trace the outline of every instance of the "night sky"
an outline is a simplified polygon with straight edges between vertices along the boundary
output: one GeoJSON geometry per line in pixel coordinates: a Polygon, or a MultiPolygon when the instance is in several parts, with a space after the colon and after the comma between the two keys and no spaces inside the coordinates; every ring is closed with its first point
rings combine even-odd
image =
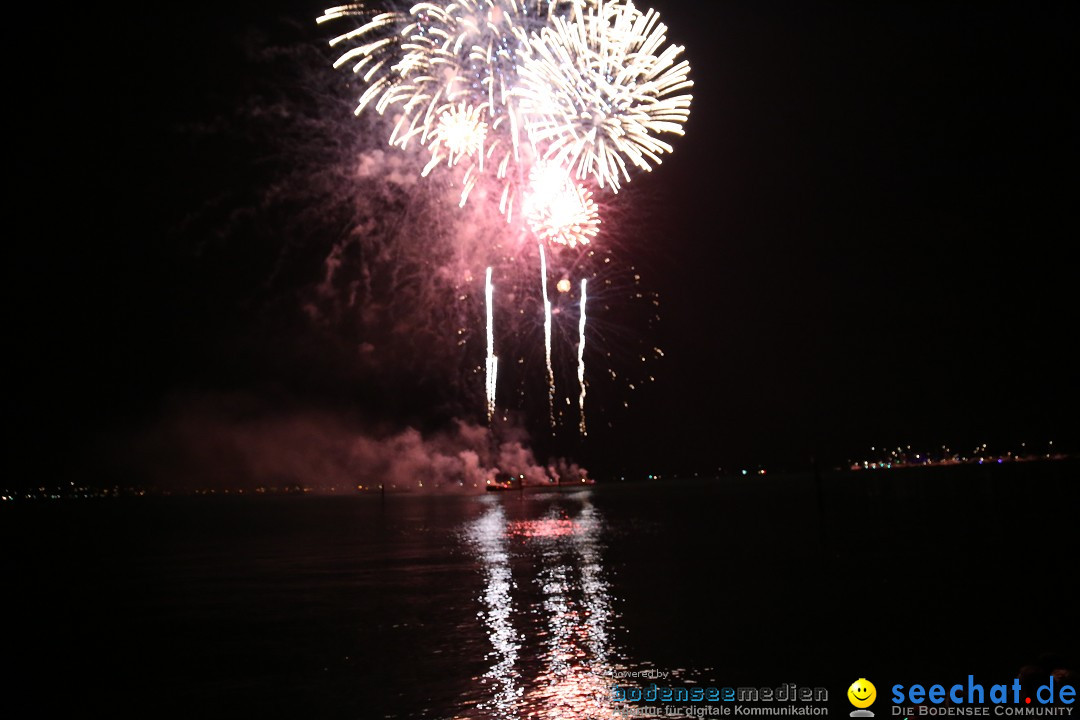
{"type": "MultiPolygon", "coordinates": [[[[1022,442],[1076,444],[1078,386],[1070,340],[1076,333],[1075,244],[1075,3],[656,2],[675,42],[686,45],[695,84],[691,120],[663,165],[627,188],[627,220],[610,224],[621,256],[661,298],[661,324],[646,332],[628,312],[626,332],[651,333],[665,354],[652,383],[611,426],[599,425],[588,441],[544,449],[581,458],[599,474],[712,472],[752,466],[806,470],[812,459],[839,465],[875,445],[970,448],[981,441],[1012,450],[1022,442]]],[[[357,369],[344,346],[355,339],[313,329],[300,306],[321,275],[327,245],[289,222],[308,213],[294,187],[296,151],[313,141],[286,120],[252,119],[251,107],[279,108],[345,82],[331,67],[293,69],[266,49],[316,48],[301,57],[321,54],[332,31],[314,25],[322,5],[275,1],[272,5],[82,6],[52,10],[48,37],[20,55],[8,114],[14,155],[5,306],[9,337],[8,450],[17,484],[85,474],[108,479],[128,442],[161,422],[178,397],[242,394],[279,414],[323,410],[353,415],[384,428],[433,427],[448,418],[447,393],[392,359],[357,369]]],[[[598,390],[595,403],[618,403],[598,390]]]]}

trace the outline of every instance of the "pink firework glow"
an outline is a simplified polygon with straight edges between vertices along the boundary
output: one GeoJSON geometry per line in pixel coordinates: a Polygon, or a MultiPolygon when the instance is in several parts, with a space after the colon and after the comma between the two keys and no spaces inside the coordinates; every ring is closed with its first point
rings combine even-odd
{"type": "MultiPolygon", "coordinates": [[[[495,351],[495,326],[514,327],[495,318],[535,313],[543,323],[549,420],[555,426],[556,373],[553,363],[553,313],[576,314],[576,368],[577,404],[567,398],[566,407],[577,408],[579,433],[585,436],[586,360],[586,287],[580,257],[591,252],[600,234],[600,207],[593,190],[612,195],[638,171],[648,171],[674,149],[662,137],[682,135],[691,100],[688,62],[680,59],[683,48],[667,42],[667,30],[654,10],[640,10],[626,0],[435,0],[378,12],[358,3],[329,8],[317,21],[355,22],[329,43],[344,50],[334,66],[350,68],[364,87],[354,112],[385,117],[390,149],[383,161],[419,153],[420,177],[453,189],[459,215],[450,222],[461,228],[459,268],[449,276],[473,279],[454,288],[460,300],[483,296],[486,361],[477,371],[486,378],[485,409],[489,422],[496,421],[496,385],[500,367],[495,351]],[[527,294],[500,269],[523,261],[540,263],[541,282],[527,294]],[[470,225],[472,216],[499,216],[502,228],[488,232],[486,223],[470,225]],[[549,298],[548,268],[556,273],[558,294],[549,298]],[[538,259],[521,248],[539,247],[538,259]]],[[[395,182],[403,189],[413,183],[394,169],[395,182]]],[[[474,332],[462,323],[457,336],[467,338],[474,332]]],[[[571,333],[556,332],[570,345],[571,333]]]]}

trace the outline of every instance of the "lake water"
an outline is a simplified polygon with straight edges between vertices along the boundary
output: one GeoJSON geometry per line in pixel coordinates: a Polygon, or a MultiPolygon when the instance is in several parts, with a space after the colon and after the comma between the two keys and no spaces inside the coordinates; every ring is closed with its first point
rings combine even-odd
{"type": "Polygon", "coordinates": [[[831,715],[848,715],[844,691],[858,677],[872,678],[881,693],[894,682],[952,682],[973,673],[987,682],[1005,682],[1045,652],[1065,653],[1076,668],[1076,465],[1045,465],[861,473],[598,486],[578,491],[509,493],[468,496],[172,498],[8,504],[0,510],[5,551],[7,653],[17,669],[8,679],[17,692],[42,684],[50,690],[29,696],[38,710],[61,708],[105,717],[468,718],[564,720],[614,717],[628,706],[613,700],[613,686],[646,688],[651,680],[627,675],[659,672],[668,686],[827,687],[831,715]]]}

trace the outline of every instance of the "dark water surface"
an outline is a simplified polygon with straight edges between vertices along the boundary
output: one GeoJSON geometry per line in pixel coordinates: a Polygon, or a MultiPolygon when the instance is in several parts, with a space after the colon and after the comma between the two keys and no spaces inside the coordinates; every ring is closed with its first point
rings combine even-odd
{"type": "Polygon", "coordinates": [[[873,678],[881,694],[894,682],[951,683],[973,673],[989,682],[1005,682],[1045,652],[1063,653],[1076,668],[1077,466],[1058,463],[858,474],[600,486],[577,492],[509,493],[476,497],[182,498],[6,504],[0,509],[4,546],[5,607],[9,684],[41,710],[57,706],[120,717],[571,718],[612,717],[611,687],[618,673],[656,669],[670,673],[667,684],[824,686],[830,690],[830,715],[847,716],[844,690],[857,677],[873,678]]]}

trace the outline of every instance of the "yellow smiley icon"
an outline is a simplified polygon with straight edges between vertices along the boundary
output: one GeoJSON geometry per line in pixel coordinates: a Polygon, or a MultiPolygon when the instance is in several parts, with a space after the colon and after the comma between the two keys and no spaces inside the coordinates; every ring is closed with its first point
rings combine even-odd
{"type": "Polygon", "coordinates": [[[876,698],[876,689],[874,685],[864,678],[860,678],[851,685],[848,690],[848,696],[849,700],[854,707],[862,709],[868,707],[873,704],[876,698]]]}

